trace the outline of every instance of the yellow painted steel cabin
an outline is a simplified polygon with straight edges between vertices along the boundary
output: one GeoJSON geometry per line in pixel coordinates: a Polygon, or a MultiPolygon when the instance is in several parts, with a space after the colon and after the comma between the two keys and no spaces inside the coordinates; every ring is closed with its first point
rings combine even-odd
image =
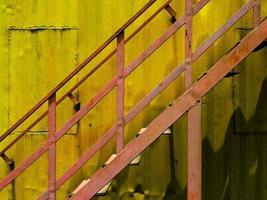
{"type": "MultiPolygon", "coordinates": [[[[0,85],[1,89],[0,102],[0,126],[1,134],[5,131],[52,89],[58,83],[142,7],[149,0],[0,0],[0,85]]],[[[202,165],[202,196],[204,200],[267,200],[267,82],[267,49],[265,48],[252,54],[235,69],[239,75],[223,79],[202,101],[202,165]]],[[[168,136],[161,137],[143,153],[140,165],[126,168],[114,179],[110,189],[106,195],[93,197],[98,200],[141,200],[148,199],[163,200],[186,199],[187,177],[187,142],[186,121],[184,117],[173,125],[173,149],[168,136]]],[[[57,177],[61,176],[103,133],[109,129],[116,119],[116,91],[114,90],[63,137],[57,144],[57,177]]],[[[185,59],[185,29],[182,28],[125,80],[125,112],[127,112],[150,91],[175,67],[185,59]]],[[[247,1],[243,0],[211,0],[193,19],[193,51],[209,37],[247,1]]],[[[44,154],[37,162],[0,193],[0,200],[14,199],[19,200],[28,200],[35,199],[47,189],[47,154],[44,154]]],[[[248,33],[247,28],[252,26],[251,13],[249,12],[206,52],[193,66],[193,79],[197,80],[220,58],[248,33]]],[[[129,124],[125,128],[125,141],[129,142],[140,129],[144,127],[180,95],[184,92],[184,76],[175,81],[129,124]]],[[[171,25],[169,12],[163,11],[125,46],[125,64],[127,65],[143,51],[171,25]]],[[[115,140],[113,139],[70,180],[57,191],[57,199],[61,200],[69,196],[81,181],[90,177],[115,151],[115,140]]],[[[21,140],[8,151],[8,155],[18,164],[46,140],[48,130],[46,117],[21,140]]],[[[114,56],[106,64],[73,93],[83,105],[116,74],[116,57],[114,56]]],[[[102,59],[115,48],[117,42],[113,43],[74,78],[58,95],[62,95],[72,84],[77,82],[102,59]]],[[[57,127],[61,126],[74,112],[72,102],[67,98],[57,109],[57,127]]],[[[129,36],[137,27],[163,4],[166,0],[159,0],[128,28],[125,35],[129,36]]],[[[0,144],[1,149],[25,129],[38,113],[24,125],[20,127],[10,136],[0,144]]],[[[177,18],[184,15],[185,6],[183,0],[174,0],[171,4],[177,13],[177,18]]],[[[0,179],[10,172],[4,160],[0,158],[0,179]]],[[[261,4],[261,18],[267,17],[267,1],[263,0],[261,4]]],[[[46,103],[39,114],[47,109],[46,103]]]]}

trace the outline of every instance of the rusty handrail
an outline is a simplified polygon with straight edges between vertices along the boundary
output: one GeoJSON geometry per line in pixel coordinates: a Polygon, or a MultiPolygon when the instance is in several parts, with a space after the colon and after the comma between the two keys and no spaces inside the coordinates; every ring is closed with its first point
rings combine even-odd
{"type": "MultiPolygon", "coordinates": [[[[117,75],[97,93],[97,95],[93,98],[67,121],[60,129],[56,131],[55,136],[53,140],[48,140],[25,160],[13,171],[4,178],[0,183],[0,191],[26,169],[42,155],[47,151],[52,143],[57,141],[75,124],[95,106],[99,102],[116,86],[118,81],[121,77],[117,75]]],[[[146,59],[174,34],[179,28],[185,24],[185,15],[178,20],[163,34],[126,68],[122,78],[124,79],[131,73],[146,59]]],[[[167,76],[160,85],[144,98],[127,114],[123,123],[125,125],[150,102],[180,74],[181,74],[184,69],[184,64],[180,65],[167,76]]],[[[60,179],[56,181],[56,190],[65,182],[90,158],[91,154],[100,149],[104,145],[106,141],[109,141],[114,134],[117,126],[119,122],[116,123],[99,141],[84,154],[60,179]]],[[[225,32],[246,13],[252,8],[253,3],[250,0],[246,5],[241,8],[226,24],[209,39],[202,44],[193,55],[199,55],[195,60],[203,53],[225,32]]],[[[200,0],[194,7],[193,15],[195,14],[210,1],[208,0],[200,0]]],[[[116,32],[114,40],[122,32],[116,32]]],[[[55,94],[56,91],[48,97],[48,99],[55,94]]],[[[125,29],[118,29],[122,31],[125,29]]],[[[66,83],[65,82],[59,89],[66,83]]],[[[149,2],[155,2],[154,0],[149,2]]]]}
{"type": "MultiPolygon", "coordinates": [[[[104,64],[116,53],[116,49],[115,49],[109,54],[98,64],[80,80],[67,92],[56,102],[57,105],[63,101],[69,95],[83,83],[92,75],[104,64]]],[[[30,130],[44,118],[48,113],[48,111],[46,111],[38,117],[31,125],[24,130],[1,151],[0,152],[0,156],[5,154],[6,151],[10,148],[24,136],[30,130]]],[[[127,43],[138,33],[153,19],[168,5],[174,0],[169,0],[165,3],[152,15],[143,23],[126,39],[125,40],[125,44],[127,43]]],[[[8,134],[4,138],[0,139],[0,142],[11,133],[13,130],[8,134]]],[[[17,128],[19,125],[16,127],[17,128]]]]}
{"type": "MultiPolygon", "coordinates": [[[[140,10],[129,20],[113,35],[100,47],[90,56],[81,64],[59,84],[45,97],[16,123],[7,131],[0,137],[0,143],[4,139],[11,133],[32,114],[41,106],[65,84],[72,78],[69,77],[74,76],[73,74],[77,73],[85,66],[112,41],[123,31],[132,23],[144,12],[154,3],[157,1],[155,0],[151,0],[140,10]]],[[[102,61],[86,75],[86,77],[81,80],[68,92],[55,103],[58,104],[62,101],[74,90],[83,82],[90,76],[111,57],[115,52],[113,51],[102,61]]],[[[49,113],[46,111],[35,121],[7,146],[4,150],[0,152],[0,156],[4,156],[6,151],[12,146],[21,138],[45,116],[49,113]]],[[[117,82],[116,76],[107,86],[103,88],[101,95],[97,95],[89,102],[94,102],[90,107],[90,109],[103,98],[105,97],[108,92],[114,88],[117,82]]],[[[137,33],[164,9],[168,5],[173,1],[169,0],[161,7],[148,19],[135,31],[126,39],[126,42],[130,41],[137,33]]],[[[37,159],[45,152],[46,152],[48,148],[52,141],[47,141],[42,147],[30,156],[25,163],[30,165],[37,159]]],[[[56,140],[60,139],[65,133],[65,130],[69,128],[69,126],[63,126],[63,129],[60,129],[60,137],[56,136],[56,140]]],[[[18,171],[24,171],[26,167],[18,167],[18,171]]],[[[75,119],[75,124],[78,121],[76,115],[71,119],[75,119]]],[[[21,173],[19,172],[17,175],[21,173]]]]}
{"type": "MultiPolygon", "coordinates": [[[[88,150],[83,154],[81,158],[72,165],[62,176],[57,179],[56,184],[56,191],[74,174],[98,151],[115,135],[116,127],[118,122],[117,122],[92,146],[88,148],[88,150]]],[[[142,111],[145,106],[149,103],[163,90],[179,76],[185,69],[185,63],[182,63],[175,68],[162,82],[141,100],[126,114],[124,123],[125,125],[131,121],[136,115],[142,111]]],[[[239,9],[233,17],[228,20],[231,21],[232,25],[248,12],[248,10],[252,8],[251,2],[248,2],[247,4],[239,9]]],[[[226,32],[229,28],[227,23],[221,27],[211,38],[217,38],[219,33],[226,32]]],[[[194,14],[200,11],[200,8],[204,7],[203,3],[204,1],[208,4],[209,0],[203,0],[194,6],[196,12],[194,14]]],[[[215,42],[214,39],[210,40],[206,40],[201,46],[206,46],[207,43],[211,45],[215,42]]],[[[49,191],[44,192],[38,199],[40,200],[44,200],[49,191]]],[[[208,49],[202,48],[197,51],[201,55],[208,49]]],[[[179,20],[183,21],[183,17],[179,20]]],[[[126,72],[129,67],[126,68],[126,72]]],[[[124,75],[127,76],[127,73],[124,75]]]]}
{"type": "Polygon", "coordinates": [[[50,97],[60,89],[68,82],[79,72],[92,60],[110,44],[113,40],[117,38],[118,35],[128,27],[141,15],[157,1],[158,0],[151,0],[144,6],[130,19],[109,38],[96,50],[87,58],[74,70],[63,80],[51,91],[42,99],[31,109],[13,125],[2,135],[0,137],[0,142],[2,141],[19,126],[38,109],[46,102],[47,102],[50,97]]]}
{"type": "MultiPolygon", "coordinates": [[[[117,124],[116,124],[106,133],[91,147],[86,152],[75,164],[56,181],[56,190],[63,185],[76,171],[82,167],[85,162],[105,144],[114,136],[117,124]]],[[[143,99],[128,113],[126,115],[124,124],[126,124],[143,109],[143,107],[153,100],[153,98],[172,82],[177,76],[183,72],[184,68],[179,65],[162,83],[143,99]]],[[[140,58],[143,62],[147,57],[142,56],[144,55],[148,56],[152,54],[156,48],[151,45],[150,47],[126,68],[124,79],[141,63],[140,58]]],[[[157,40],[162,42],[154,42],[159,46],[169,38],[165,35],[170,35],[175,32],[170,26],[171,33],[167,31],[157,40]]],[[[184,25],[184,15],[172,26],[177,29],[184,25]]],[[[40,199],[44,198],[47,194],[47,192],[40,197],[40,199]]],[[[200,10],[199,8],[196,13],[200,10]]]]}
{"type": "MultiPolygon", "coordinates": [[[[72,122],[70,123],[65,123],[62,128],[61,128],[56,132],[54,140],[57,141],[75,124],[77,123],[80,118],[81,118],[109,93],[116,85],[118,78],[119,77],[115,77],[105,86],[101,90],[94,98],[90,100],[88,104],[83,107],[80,111],[76,113],[70,118],[69,122],[72,122]]],[[[49,140],[43,144],[38,150],[33,153],[19,166],[13,171],[9,174],[9,177],[6,177],[5,181],[6,183],[11,181],[20,174],[29,166],[42,155],[47,151],[51,143],[49,140]]],[[[152,44],[147,50],[136,59],[126,68],[125,73],[125,77],[127,76],[135,69],[141,64],[141,60],[144,59],[142,55],[146,55],[146,58],[154,52],[157,48],[155,48],[152,44]]],[[[177,29],[176,30],[181,27],[184,23],[184,17],[181,17],[180,20],[176,21],[170,28],[171,31],[167,31],[168,38],[167,36],[166,38],[162,38],[166,40],[165,41],[175,32],[175,28],[177,29]]],[[[161,44],[160,44],[156,43],[158,47],[164,43],[162,41],[161,44]]],[[[2,187],[1,183],[0,182],[0,191],[2,187]]]]}

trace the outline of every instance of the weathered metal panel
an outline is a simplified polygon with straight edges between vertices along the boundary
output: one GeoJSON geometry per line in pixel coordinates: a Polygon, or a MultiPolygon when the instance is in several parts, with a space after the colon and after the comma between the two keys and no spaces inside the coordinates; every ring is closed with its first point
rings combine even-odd
{"type": "MultiPolygon", "coordinates": [[[[234,112],[233,102],[232,78],[225,80],[216,87],[203,102],[204,145],[203,158],[204,175],[203,190],[203,199],[218,199],[226,194],[226,199],[252,198],[266,199],[266,190],[265,185],[266,175],[266,142],[264,134],[253,139],[238,136],[237,140],[230,135],[232,128],[231,117],[234,112]],[[248,150],[239,157],[239,148],[248,150]],[[262,193],[257,195],[257,187],[261,188],[262,193]],[[242,189],[247,189],[247,193],[242,193],[242,189]],[[239,171],[242,166],[246,166],[239,171]]],[[[78,27],[79,52],[81,61],[119,27],[147,1],[103,0],[39,1],[24,1],[18,0],[10,2],[3,0],[0,3],[1,10],[0,15],[0,53],[1,75],[0,84],[3,89],[0,100],[0,109],[2,113],[9,113],[8,106],[8,76],[10,68],[4,67],[8,65],[8,41],[7,28],[11,26],[21,27],[44,26],[67,27],[78,27]]],[[[175,151],[177,180],[170,177],[169,168],[169,157],[168,140],[162,138],[147,151],[139,168],[128,168],[124,170],[115,182],[114,190],[105,197],[97,197],[103,199],[119,199],[144,198],[145,195],[161,199],[185,199],[184,194],[186,186],[186,138],[184,129],[187,124],[182,121],[175,125],[175,151]]],[[[182,29],[153,56],[146,61],[138,70],[125,81],[126,87],[125,93],[126,97],[125,108],[127,112],[170,71],[184,59],[184,30],[182,29]],[[134,85],[137,90],[130,90],[134,85]]],[[[108,129],[114,120],[116,93],[112,93],[106,100],[90,113],[81,123],[79,135],[64,138],[58,150],[58,155],[68,155],[68,165],[72,164],[77,157],[78,152],[83,152],[101,136],[104,131],[108,129]]],[[[228,0],[223,1],[214,0],[194,18],[193,50],[208,37],[234,13],[241,5],[241,0],[234,1],[228,0]]],[[[131,138],[156,115],[165,108],[168,103],[184,90],[183,80],[180,79],[158,98],[126,128],[126,141],[131,138]]],[[[126,65],[136,57],[140,51],[145,49],[169,24],[169,13],[163,13],[131,42],[126,45],[126,65]]],[[[17,191],[17,198],[31,199],[46,189],[46,176],[41,174],[46,174],[46,159],[42,159],[32,170],[33,174],[29,172],[18,181],[27,190],[27,194],[21,190],[17,191]],[[37,187],[34,178],[41,175],[41,187],[37,187]]],[[[238,39],[236,29],[231,29],[222,40],[216,43],[212,49],[193,66],[194,80],[198,77],[233,45],[238,39]]],[[[87,81],[85,85],[79,88],[82,105],[117,72],[115,55],[96,76],[87,81]]],[[[30,152],[44,141],[43,136],[29,135],[12,153],[19,162],[30,152]]],[[[93,159],[82,171],[80,180],[88,176],[110,156],[115,150],[114,145],[107,148],[93,159]]],[[[252,77],[248,71],[245,80],[255,84],[251,89],[240,85],[244,95],[251,96],[250,91],[254,95],[261,84],[252,77]]],[[[253,115],[256,99],[250,100],[240,94],[240,102],[247,101],[240,106],[249,115],[253,115]],[[255,104],[252,108],[250,103],[255,104]]],[[[1,115],[1,131],[6,130],[9,118],[13,120],[17,119],[14,115],[24,113],[23,108],[19,107],[18,113],[12,112],[11,116],[1,115]]],[[[59,194],[59,199],[63,199],[78,184],[78,180],[72,180],[70,184],[62,189],[59,194]]],[[[184,14],[184,1],[176,1],[172,4],[179,16],[184,14]]],[[[60,42],[66,46],[62,51],[66,52],[74,50],[69,37],[60,42]]],[[[50,84],[45,82],[35,83],[33,78],[33,86],[26,86],[26,88],[38,90],[39,86],[43,88],[50,84]]],[[[257,61],[263,63],[264,52],[260,52],[262,56],[245,64],[248,68],[257,61]]],[[[61,59],[58,64],[72,69],[75,65],[61,59]]],[[[13,109],[21,105],[19,100],[24,98],[19,97],[11,102],[13,109]]],[[[15,65],[21,64],[12,52],[11,62],[15,65]]],[[[0,178],[7,172],[7,168],[1,170],[5,163],[1,160],[0,178]]],[[[266,16],[267,4],[264,0],[262,4],[263,16],[266,16]]],[[[8,192],[1,192],[0,196],[4,198],[11,195],[10,187],[8,192]]],[[[53,65],[48,60],[47,70],[53,72],[53,65]]],[[[16,56],[20,56],[19,47],[15,47],[16,56]]],[[[12,75],[17,75],[21,72],[14,68],[12,75]]],[[[60,163],[66,160],[65,156],[59,156],[60,163]]],[[[264,78],[264,74],[259,71],[257,77],[264,78]]],[[[164,0],[158,2],[152,9],[157,8],[164,0]]],[[[250,130],[257,126],[257,122],[253,122],[250,130]]],[[[140,24],[146,15],[135,23],[140,24]]],[[[23,44],[23,40],[18,36],[18,42],[23,44]]],[[[49,47],[45,47],[44,52],[49,52],[49,47]]],[[[33,70],[36,66],[32,64],[29,68],[33,70]]],[[[30,63],[35,62],[38,58],[34,58],[30,63]]],[[[46,39],[42,38],[42,43],[46,43],[46,39]]],[[[38,73],[34,73],[33,77],[38,77],[38,73]]],[[[64,166],[60,174],[66,170],[64,166]]],[[[131,27],[126,36],[132,31],[131,27]]],[[[260,108],[265,108],[261,103],[260,108]]],[[[27,106],[31,103],[29,99],[27,106]]]]}

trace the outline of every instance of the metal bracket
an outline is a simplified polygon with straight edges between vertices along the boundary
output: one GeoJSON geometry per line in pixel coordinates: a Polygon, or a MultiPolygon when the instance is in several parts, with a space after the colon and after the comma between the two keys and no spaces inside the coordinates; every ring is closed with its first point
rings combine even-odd
{"type": "MultiPolygon", "coordinates": [[[[266,47],[267,45],[267,39],[265,40],[252,51],[255,52],[256,52],[266,47]]],[[[248,32],[253,30],[253,28],[249,26],[244,26],[236,28],[237,30],[242,31],[248,32]]]]}
{"type": "Polygon", "coordinates": [[[3,153],[3,155],[1,152],[1,157],[2,157],[9,167],[10,171],[13,171],[15,166],[15,161],[12,159],[8,158],[8,156],[7,155],[3,153]]]}
{"type": "Polygon", "coordinates": [[[171,16],[170,22],[173,24],[174,22],[175,24],[176,18],[176,14],[177,14],[175,10],[169,5],[168,4],[165,8],[165,9],[171,16]]]}
{"type": "Polygon", "coordinates": [[[71,93],[68,95],[68,96],[73,103],[74,104],[74,108],[73,106],[75,112],[78,112],[80,110],[80,106],[81,106],[80,102],[76,96],[71,93]]]}
{"type": "Polygon", "coordinates": [[[226,78],[232,77],[237,75],[241,73],[238,71],[231,70],[225,77],[226,78]]]}

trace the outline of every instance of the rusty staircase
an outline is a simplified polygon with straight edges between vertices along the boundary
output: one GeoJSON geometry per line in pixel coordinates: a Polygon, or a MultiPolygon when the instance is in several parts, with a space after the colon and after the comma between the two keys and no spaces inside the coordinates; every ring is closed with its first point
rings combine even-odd
{"type": "Polygon", "coordinates": [[[26,129],[12,141],[0,152],[0,156],[7,162],[11,170],[0,182],[0,190],[2,190],[28,168],[45,153],[48,152],[48,190],[37,199],[56,199],[56,191],[67,181],[111,139],[116,136],[116,152],[107,163],[77,189],[69,199],[90,199],[104,187],[158,138],[176,121],[187,112],[188,121],[188,193],[187,198],[191,200],[201,200],[201,98],[205,95],[255,49],[264,42],[267,37],[267,20],[260,21],[260,0],[250,0],[243,6],[219,29],[192,53],[192,17],[198,13],[202,8],[212,0],[200,0],[193,6],[191,0],[185,0],[186,9],[185,15],[176,20],[176,13],[170,4],[173,0],[169,0],[162,6],[127,38],[124,37],[124,31],[141,15],[157,1],[151,0],[140,10],[113,35],[61,82],[45,97],[16,123],[0,137],[0,143],[23,123],[44,104],[48,102],[48,110],[41,115],[26,129]],[[56,142],[72,127],[77,123],[115,87],[117,91],[117,122],[93,145],[60,177],[56,180],[56,142]],[[124,79],[130,74],[177,31],[181,26],[185,26],[186,34],[186,52],[185,61],[179,65],[154,89],[131,109],[128,113],[124,114],[124,79]],[[191,69],[192,64],[213,44],[228,30],[253,8],[253,29],[234,47],[212,67],[196,82],[192,84],[191,69]],[[167,108],[154,119],[140,134],[125,145],[124,140],[124,127],[159,94],[182,73],[185,73],[186,91],[180,96],[167,108]],[[171,15],[172,25],[142,53],[127,66],[124,66],[124,52],[125,44],[130,40],[164,9],[171,15]],[[14,161],[8,157],[7,151],[41,120],[48,115],[49,136],[46,142],[19,165],[14,167],[14,161]],[[107,84],[91,99],[85,105],[81,105],[72,93],[76,89],[116,53],[117,59],[117,75],[107,84]],[[114,40],[117,40],[117,47],[64,95],[57,100],[56,93],[114,40]],[[68,97],[73,101],[76,113],[60,128],[56,130],[56,106],[68,97]]]}

